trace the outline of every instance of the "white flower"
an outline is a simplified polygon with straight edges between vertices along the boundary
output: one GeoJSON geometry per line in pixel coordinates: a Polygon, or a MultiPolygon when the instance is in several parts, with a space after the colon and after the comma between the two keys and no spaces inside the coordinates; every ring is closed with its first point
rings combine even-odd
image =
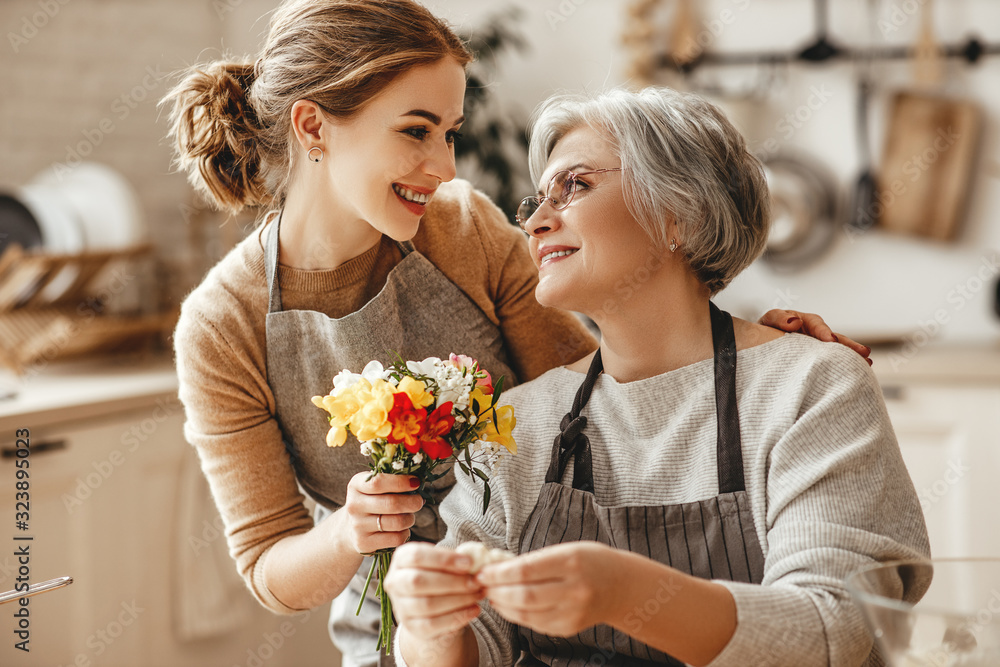
{"type": "Polygon", "coordinates": [[[333,382],[335,392],[345,390],[355,384],[362,379],[362,375],[353,373],[347,369],[344,369],[333,378],[333,382]]]}
{"type": "Polygon", "coordinates": [[[366,441],[361,443],[360,450],[362,455],[367,456],[371,456],[374,452],[371,441],[366,441]]]}
{"type": "Polygon", "coordinates": [[[402,470],[404,466],[404,465],[403,461],[397,460],[392,463],[393,470],[402,470]]]}
{"type": "Polygon", "coordinates": [[[436,357],[429,357],[421,361],[407,361],[406,366],[412,373],[429,377],[435,377],[437,374],[437,369],[441,363],[441,359],[436,357]]]}
{"type": "Polygon", "coordinates": [[[468,408],[469,402],[469,396],[476,380],[470,374],[463,377],[462,370],[450,364],[440,366],[437,378],[438,386],[438,393],[436,397],[436,408],[449,401],[454,404],[455,410],[464,410],[468,408]]]}
{"type": "Polygon", "coordinates": [[[414,464],[420,464],[423,460],[424,456],[423,456],[422,452],[418,452],[413,456],[413,460],[412,458],[414,464]]]}
{"type": "Polygon", "coordinates": [[[368,363],[362,371],[361,376],[373,384],[378,380],[382,380],[387,379],[389,374],[387,373],[380,362],[373,360],[368,363]]]}

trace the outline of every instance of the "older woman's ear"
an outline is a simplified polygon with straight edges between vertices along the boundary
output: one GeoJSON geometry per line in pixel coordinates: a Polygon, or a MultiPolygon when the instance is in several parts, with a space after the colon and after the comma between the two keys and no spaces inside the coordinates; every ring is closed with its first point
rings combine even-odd
{"type": "Polygon", "coordinates": [[[855,341],[841,334],[835,334],[819,314],[801,312],[792,310],[772,309],[764,314],[760,319],[759,324],[789,332],[799,332],[827,342],[837,342],[855,351],[868,361],[869,365],[873,363],[870,358],[871,348],[855,341]]]}

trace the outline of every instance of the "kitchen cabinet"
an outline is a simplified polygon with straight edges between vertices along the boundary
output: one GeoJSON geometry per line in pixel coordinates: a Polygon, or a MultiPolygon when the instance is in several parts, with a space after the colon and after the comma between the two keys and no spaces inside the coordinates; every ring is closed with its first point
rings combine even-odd
{"type": "MultiPolygon", "coordinates": [[[[185,526],[179,509],[192,484],[185,471],[197,470],[196,454],[182,436],[183,413],[176,399],[176,380],[169,364],[58,373],[58,369],[22,384],[15,399],[0,403],[0,448],[13,449],[16,429],[30,430],[31,501],[29,526],[31,582],[72,575],[74,584],[30,599],[30,654],[15,650],[11,638],[15,605],[0,606],[0,664],[34,665],[209,666],[283,666],[338,665],[340,660],[326,633],[327,608],[296,616],[275,616],[258,605],[239,580],[227,553],[214,505],[205,511],[214,519],[197,526],[185,526]],[[201,638],[179,637],[180,615],[197,608],[199,589],[180,580],[188,572],[213,562],[228,565],[219,578],[227,580],[229,626],[221,624],[201,638]],[[194,596],[181,605],[180,595],[194,596]],[[183,549],[194,550],[187,559],[183,549]]],[[[14,550],[14,457],[0,458],[0,577],[0,590],[13,589],[17,566],[14,550]]]]}
{"type": "Polygon", "coordinates": [[[1000,481],[1000,351],[991,346],[970,346],[961,348],[926,348],[905,364],[889,354],[873,354],[874,366],[885,396],[886,404],[903,456],[916,488],[927,523],[934,557],[1000,556],[1000,533],[996,512],[995,491],[1000,481]]]}

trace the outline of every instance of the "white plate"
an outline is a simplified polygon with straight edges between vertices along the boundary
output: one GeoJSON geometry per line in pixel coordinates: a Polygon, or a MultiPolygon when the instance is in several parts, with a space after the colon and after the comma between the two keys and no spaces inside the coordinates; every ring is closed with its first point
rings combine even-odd
{"type": "Polygon", "coordinates": [[[37,175],[32,182],[59,189],[76,211],[82,227],[86,248],[90,250],[105,250],[118,249],[142,243],[146,240],[147,233],[137,196],[127,180],[118,172],[104,165],[91,162],[83,162],[70,170],[51,168],[37,175]]]}

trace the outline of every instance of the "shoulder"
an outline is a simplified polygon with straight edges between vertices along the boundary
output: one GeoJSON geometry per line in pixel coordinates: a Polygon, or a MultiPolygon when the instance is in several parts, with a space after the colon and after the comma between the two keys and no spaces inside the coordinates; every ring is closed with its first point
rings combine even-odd
{"type": "Polygon", "coordinates": [[[850,409],[863,410],[867,416],[881,420],[885,415],[884,403],[878,381],[866,361],[858,354],[839,343],[823,342],[809,336],[795,333],[789,333],[768,342],[738,352],[737,370],[741,396],[769,397],[776,403],[793,403],[799,415],[816,408],[837,412],[850,409]]]}

